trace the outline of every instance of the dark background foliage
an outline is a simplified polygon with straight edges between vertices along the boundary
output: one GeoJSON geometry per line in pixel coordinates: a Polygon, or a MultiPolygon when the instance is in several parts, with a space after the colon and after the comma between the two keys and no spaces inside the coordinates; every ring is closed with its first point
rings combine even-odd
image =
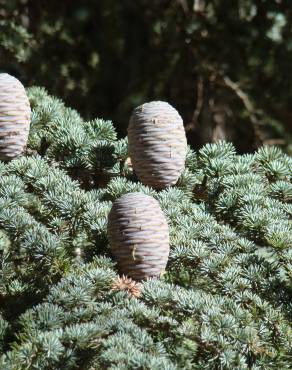
{"type": "Polygon", "coordinates": [[[131,1],[98,0],[70,1],[0,0],[0,71],[5,71],[19,78],[28,86],[35,84],[45,86],[49,92],[62,98],[69,105],[79,110],[85,118],[101,117],[112,120],[120,135],[124,137],[131,109],[138,104],[154,99],[167,100],[179,110],[185,122],[189,142],[195,149],[207,142],[225,139],[233,141],[239,153],[252,151],[262,143],[280,145],[287,150],[291,149],[292,87],[292,9],[289,1],[277,0],[212,0],[170,0],[152,1],[145,0],[131,1]]]}

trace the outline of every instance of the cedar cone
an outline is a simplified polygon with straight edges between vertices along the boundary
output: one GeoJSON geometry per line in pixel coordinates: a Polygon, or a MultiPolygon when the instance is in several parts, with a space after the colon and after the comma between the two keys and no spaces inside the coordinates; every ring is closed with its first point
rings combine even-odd
{"type": "Polygon", "coordinates": [[[20,155],[23,151],[27,143],[30,123],[30,117],[31,113],[30,104],[24,87],[18,79],[6,73],[1,73],[0,76],[0,160],[10,160],[20,155]]]}
{"type": "Polygon", "coordinates": [[[153,197],[145,195],[141,193],[130,193],[122,196],[114,202],[108,218],[108,234],[111,250],[118,263],[118,267],[121,273],[131,277],[136,280],[141,280],[152,277],[159,277],[164,271],[167,263],[169,251],[169,234],[167,222],[158,202],[153,197]]]}
{"type": "Polygon", "coordinates": [[[168,186],[176,184],[181,173],[184,168],[187,148],[187,143],[182,119],[179,114],[170,104],[160,101],[155,101],[141,105],[133,111],[128,128],[129,153],[133,164],[133,168],[137,176],[142,183],[157,189],[162,189],[168,186]]]}

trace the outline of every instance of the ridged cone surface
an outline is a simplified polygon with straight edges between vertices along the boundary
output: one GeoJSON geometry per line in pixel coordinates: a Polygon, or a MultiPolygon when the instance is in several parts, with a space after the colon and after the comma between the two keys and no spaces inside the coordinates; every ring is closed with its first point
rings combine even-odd
{"type": "Polygon", "coordinates": [[[141,105],[133,111],[128,128],[129,152],[136,175],[142,183],[157,189],[162,189],[176,183],[185,165],[185,161],[187,148],[187,143],[182,119],[179,114],[170,104],[160,101],[155,101],[141,105]]]}
{"type": "Polygon", "coordinates": [[[159,277],[164,271],[167,263],[169,252],[169,234],[168,225],[164,214],[161,209],[159,204],[153,197],[145,195],[141,193],[127,193],[114,202],[108,218],[108,234],[111,250],[117,261],[120,272],[136,280],[141,280],[152,277],[159,277]]]}
{"type": "Polygon", "coordinates": [[[31,111],[29,101],[24,87],[19,80],[9,74],[3,73],[0,76],[0,160],[10,160],[20,155],[23,151],[27,143],[28,135],[29,131],[31,111]]]}

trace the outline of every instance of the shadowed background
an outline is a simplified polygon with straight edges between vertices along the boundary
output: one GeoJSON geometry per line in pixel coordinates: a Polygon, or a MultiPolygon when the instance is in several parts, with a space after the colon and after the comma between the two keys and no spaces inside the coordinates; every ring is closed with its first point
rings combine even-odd
{"type": "Polygon", "coordinates": [[[0,71],[10,73],[21,79],[27,86],[40,85],[65,101],[67,105],[77,109],[86,119],[100,117],[112,120],[120,136],[125,136],[129,117],[133,108],[143,102],[157,99],[166,100],[179,110],[184,120],[189,143],[196,149],[205,143],[223,139],[232,141],[240,153],[253,151],[262,144],[277,144],[291,153],[292,83],[292,8],[288,1],[240,0],[231,1],[223,0],[178,0],[168,1],[126,0],[119,2],[113,0],[55,1],[35,1],[31,0],[13,1],[0,0],[0,71]]]}

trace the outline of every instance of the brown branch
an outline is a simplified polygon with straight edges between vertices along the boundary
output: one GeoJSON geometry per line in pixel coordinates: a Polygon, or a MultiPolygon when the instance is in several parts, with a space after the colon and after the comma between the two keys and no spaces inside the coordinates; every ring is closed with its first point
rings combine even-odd
{"type": "Polygon", "coordinates": [[[203,78],[199,76],[197,84],[196,99],[196,106],[192,117],[191,122],[186,125],[186,129],[187,131],[189,130],[197,124],[199,116],[200,116],[204,101],[204,87],[203,78]]]}
{"type": "Polygon", "coordinates": [[[286,143],[287,142],[283,139],[277,138],[270,138],[272,139],[267,139],[263,142],[267,145],[285,145],[286,143]]]}
{"type": "Polygon", "coordinates": [[[188,4],[186,0],[180,0],[177,2],[179,2],[182,8],[185,15],[187,15],[189,13],[189,9],[188,4]]]}
{"type": "Polygon", "coordinates": [[[204,89],[203,78],[201,77],[198,78],[197,89],[197,101],[196,108],[193,114],[192,121],[192,122],[196,123],[197,122],[201,112],[203,105],[203,99],[204,89]]]}
{"type": "Polygon", "coordinates": [[[257,118],[255,110],[247,94],[240,88],[238,84],[234,82],[227,76],[223,75],[222,78],[224,85],[233,91],[241,101],[249,115],[250,120],[253,126],[253,127],[257,142],[257,144],[262,144],[264,141],[264,136],[260,128],[261,123],[259,119],[257,118]]]}

